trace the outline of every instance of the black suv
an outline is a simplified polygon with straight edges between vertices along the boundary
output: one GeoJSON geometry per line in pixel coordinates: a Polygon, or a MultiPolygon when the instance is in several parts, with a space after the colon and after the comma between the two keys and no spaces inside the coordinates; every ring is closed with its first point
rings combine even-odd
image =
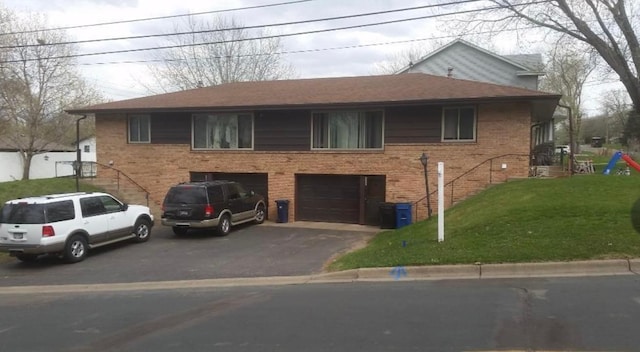
{"type": "Polygon", "coordinates": [[[181,183],[170,188],[164,199],[161,220],[162,224],[173,228],[173,232],[177,235],[185,235],[189,229],[196,229],[207,228],[216,229],[220,235],[227,235],[230,231],[231,226],[253,221],[259,224],[265,221],[266,208],[263,196],[256,194],[252,191],[248,191],[238,182],[222,181],[215,181],[181,183]]]}

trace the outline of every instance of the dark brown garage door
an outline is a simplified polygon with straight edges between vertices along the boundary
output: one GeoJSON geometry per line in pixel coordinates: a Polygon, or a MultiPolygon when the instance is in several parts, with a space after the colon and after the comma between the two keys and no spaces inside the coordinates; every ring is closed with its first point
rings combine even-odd
{"type": "Polygon", "coordinates": [[[296,175],[296,220],[333,222],[350,223],[359,223],[360,215],[360,176],[354,175],[296,175]]]}
{"type": "Polygon", "coordinates": [[[222,180],[226,180],[238,182],[245,186],[246,190],[251,190],[263,196],[268,209],[269,206],[268,197],[268,175],[265,173],[235,173],[213,172],[191,172],[190,175],[191,181],[203,181],[222,180]]]}

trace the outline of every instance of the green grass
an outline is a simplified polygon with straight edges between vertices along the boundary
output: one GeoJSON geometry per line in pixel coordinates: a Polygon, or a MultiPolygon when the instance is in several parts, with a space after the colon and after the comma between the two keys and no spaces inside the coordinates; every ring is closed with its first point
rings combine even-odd
{"type": "Polygon", "coordinates": [[[640,235],[633,228],[631,222],[631,208],[640,197],[640,177],[592,175],[577,175],[571,178],[518,180],[495,186],[447,210],[445,217],[445,242],[437,243],[437,217],[399,229],[380,233],[363,249],[344,255],[330,266],[331,271],[363,267],[384,267],[404,265],[423,265],[473,263],[533,262],[640,257],[640,235]]]}
{"type": "MultiPolygon", "coordinates": [[[[7,200],[31,196],[59,193],[76,192],[76,184],[74,178],[52,178],[50,179],[45,179],[25,180],[6,182],[0,183],[0,204],[4,204],[7,200]]],[[[91,185],[80,182],[80,191],[101,191],[101,189],[91,185]]]]}

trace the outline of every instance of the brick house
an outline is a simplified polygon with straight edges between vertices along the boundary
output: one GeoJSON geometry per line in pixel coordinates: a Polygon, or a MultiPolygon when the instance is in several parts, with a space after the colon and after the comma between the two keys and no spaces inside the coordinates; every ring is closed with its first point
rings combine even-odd
{"type": "Polygon", "coordinates": [[[429,155],[429,183],[432,191],[436,189],[436,161],[445,162],[445,181],[457,180],[447,191],[447,205],[493,183],[528,175],[532,122],[550,120],[560,96],[532,90],[416,73],[410,74],[233,83],[108,103],[69,110],[74,114],[95,114],[99,163],[112,165],[149,191],[152,203],[160,204],[168,188],[175,183],[192,180],[237,179],[268,198],[268,218],[276,219],[275,199],[290,200],[289,221],[303,220],[371,224],[379,222],[379,202],[412,202],[418,219],[426,217],[424,170],[419,159],[423,152],[429,155]]]}

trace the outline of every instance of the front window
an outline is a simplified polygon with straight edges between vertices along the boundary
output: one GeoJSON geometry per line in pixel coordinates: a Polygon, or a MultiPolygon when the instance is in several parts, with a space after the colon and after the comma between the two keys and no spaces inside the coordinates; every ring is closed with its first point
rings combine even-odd
{"type": "Polygon", "coordinates": [[[251,114],[195,114],[193,117],[193,149],[253,149],[253,118],[251,114]]]}
{"type": "Polygon", "coordinates": [[[383,130],[383,116],[382,111],[339,111],[337,112],[321,112],[313,113],[312,118],[312,148],[317,149],[378,149],[382,148],[383,130]]]}
{"type": "Polygon", "coordinates": [[[444,141],[471,141],[475,140],[476,124],[476,111],[474,107],[462,107],[458,108],[443,108],[443,122],[442,133],[444,141]]]}
{"type": "Polygon", "coordinates": [[[128,125],[129,143],[150,143],[150,115],[129,115],[128,125]]]}

